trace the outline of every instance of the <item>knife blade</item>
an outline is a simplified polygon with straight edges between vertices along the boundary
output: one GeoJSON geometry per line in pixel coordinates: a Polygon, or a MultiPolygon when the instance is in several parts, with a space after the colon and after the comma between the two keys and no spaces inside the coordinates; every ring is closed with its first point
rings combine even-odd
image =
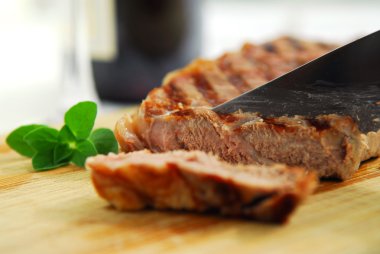
{"type": "Polygon", "coordinates": [[[299,115],[307,117],[314,117],[319,115],[334,114],[353,117],[362,132],[376,131],[380,129],[380,30],[343,46],[324,55],[255,89],[249,91],[233,99],[213,108],[214,112],[225,114],[232,113],[240,110],[244,112],[258,112],[264,117],[294,116],[299,115]]]}

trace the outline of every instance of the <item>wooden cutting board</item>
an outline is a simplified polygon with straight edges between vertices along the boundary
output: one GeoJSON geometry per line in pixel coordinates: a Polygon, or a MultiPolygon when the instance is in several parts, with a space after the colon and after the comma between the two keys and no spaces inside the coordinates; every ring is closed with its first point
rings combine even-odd
{"type": "MultiPolygon", "coordinates": [[[[380,253],[380,159],[372,160],[364,163],[352,179],[344,182],[323,182],[315,195],[309,198],[296,212],[287,225],[273,225],[235,219],[228,219],[212,215],[205,215],[180,212],[150,211],[124,213],[114,210],[103,200],[98,197],[91,184],[88,171],[74,166],[70,166],[56,170],[37,173],[32,170],[30,160],[21,157],[9,149],[1,138],[0,143],[0,253],[90,253],[95,254],[118,253],[287,253],[380,253]]],[[[112,128],[115,122],[128,109],[122,112],[102,117],[96,125],[112,128]]]]}

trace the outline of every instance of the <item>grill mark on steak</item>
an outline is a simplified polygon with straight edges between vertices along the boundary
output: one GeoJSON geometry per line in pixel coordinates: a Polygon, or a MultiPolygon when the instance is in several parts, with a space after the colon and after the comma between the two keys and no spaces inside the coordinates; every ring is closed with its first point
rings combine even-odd
{"type": "Polygon", "coordinates": [[[284,131],[288,126],[287,126],[283,123],[278,122],[276,118],[263,118],[263,121],[268,124],[269,124],[278,132],[284,131]]]}
{"type": "Polygon", "coordinates": [[[264,77],[265,81],[268,81],[273,79],[272,68],[272,64],[270,62],[275,60],[275,62],[278,62],[278,55],[273,52],[269,52],[264,49],[265,48],[254,46],[256,45],[249,44],[245,44],[247,45],[244,45],[241,51],[242,56],[246,59],[249,60],[262,75],[264,77]]]}
{"type": "Polygon", "coordinates": [[[241,75],[237,74],[233,74],[228,76],[228,80],[242,93],[249,91],[252,87],[248,85],[248,83],[243,79],[241,75]]]}
{"type": "Polygon", "coordinates": [[[171,104],[159,105],[153,101],[145,101],[144,104],[145,113],[146,117],[153,117],[158,115],[162,115],[169,110],[170,111],[177,109],[177,106],[174,106],[174,104],[171,104]]]}
{"type": "Polygon", "coordinates": [[[184,110],[175,111],[171,113],[172,116],[181,117],[194,117],[195,115],[193,110],[191,109],[182,109],[184,110]]]}
{"type": "MultiPolygon", "coordinates": [[[[233,60],[238,61],[246,61],[240,56],[241,55],[228,53],[217,59],[217,63],[219,68],[226,76],[229,82],[234,86],[241,92],[239,93],[244,93],[252,88],[249,84],[242,76],[242,71],[235,68],[232,62],[233,60]]],[[[250,64],[250,68],[253,68],[252,64],[250,64]]],[[[247,62],[245,64],[249,63],[251,62],[247,62]]]]}
{"type": "Polygon", "coordinates": [[[201,73],[207,81],[211,89],[215,92],[218,103],[221,103],[233,98],[241,94],[241,92],[228,80],[228,76],[218,67],[217,63],[208,61],[200,61],[198,69],[198,73],[201,73]]]}
{"type": "Polygon", "coordinates": [[[269,80],[266,74],[267,73],[266,66],[262,64],[262,61],[258,60],[261,56],[262,60],[264,60],[268,54],[264,52],[261,48],[259,48],[254,45],[246,43],[242,48],[241,52],[233,53],[226,53],[221,57],[216,60],[220,69],[225,73],[231,83],[240,90],[241,93],[245,92],[251,89],[256,88],[267,82],[269,80]],[[252,54],[258,55],[257,58],[249,56],[252,54]]]}
{"type": "Polygon", "coordinates": [[[329,122],[323,120],[312,118],[308,118],[306,119],[308,123],[312,126],[316,128],[317,131],[321,131],[329,129],[331,127],[329,123],[329,122]]]}
{"type": "Polygon", "coordinates": [[[287,194],[282,197],[280,197],[278,201],[275,205],[274,213],[273,218],[275,218],[275,221],[279,223],[283,223],[284,221],[284,219],[282,215],[283,211],[286,211],[288,213],[292,213],[296,208],[299,201],[299,199],[296,195],[291,193],[292,194],[287,194]]]}
{"type": "Polygon", "coordinates": [[[263,43],[263,48],[267,51],[271,53],[277,53],[277,50],[274,44],[273,46],[273,43],[269,42],[264,44],[263,43]]]}
{"type": "Polygon", "coordinates": [[[316,44],[322,49],[326,50],[330,50],[332,48],[337,46],[330,44],[322,42],[317,42],[316,44]]]}
{"type": "Polygon", "coordinates": [[[262,62],[268,65],[268,70],[267,77],[269,81],[285,73],[290,71],[300,65],[306,62],[306,57],[304,61],[300,61],[299,55],[306,51],[305,44],[304,42],[290,37],[283,37],[273,41],[272,43],[277,50],[275,53],[271,53],[267,59],[262,62]]]}
{"type": "Polygon", "coordinates": [[[291,46],[298,51],[302,51],[305,50],[305,49],[301,41],[291,37],[288,37],[286,41],[288,41],[291,46]]]}
{"type": "Polygon", "coordinates": [[[231,114],[219,114],[220,119],[225,123],[233,123],[239,120],[240,119],[236,116],[231,114]]]}
{"type": "Polygon", "coordinates": [[[166,92],[168,97],[175,103],[183,103],[184,105],[188,105],[187,99],[188,99],[183,92],[178,88],[177,87],[175,83],[175,79],[173,79],[170,83],[163,87],[164,91],[166,92]]]}
{"type": "Polygon", "coordinates": [[[268,200],[274,196],[274,193],[269,193],[265,194],[259,195],[253,198],[250,202],[243,205],[243,209],[250,209],[254,207],[259,206],[259,205],[267,200],[268,200]]]}
{"type": "Polygon", "coordinates": [[[271,126],[275,131],[279,133],[287,131],[287,132],[296,131],[298,130],[293,126],[289,125],[289,121],[288,123],[284,122],[282,122],[277,118],[266,118],[262,117],[264,123],[265,123],[271,126]]]}
{"type": "Polygon", "coordinates": [[[196,72],[192,74],[192,79],[193,77],[195,86],[198,90],[204,97],[212,106],[215,106],[223,102],[218,98],[217,94],[210,85],[207,80],[203,74],[199,72],[196,72]]]}
{"type": "Polygon", "coordinates": [[[301,51],[305,49],[302,42],[299,40],[295,39],[291,37],[285,36],[273,41],[273,44],[276,45],[276,46],[278,50],[279,56],[287,60],[288,61],[292,61],[292,62],[297,58],[297,54],[301,51]]]}
{"type": "Polygon", "coordinates": [[[173,93],[178,96],[177,98],[177,104],[181,104],[180,106],[190,107],[199,106],[210,106],[210,104],[199,91],[194,84],[195,81],[190,73],[186,73],[183,75],[179,75],[175,76],[167,81],[163,86],[167,95],[168,95],[170,99],[170,94],[173,93]]]}

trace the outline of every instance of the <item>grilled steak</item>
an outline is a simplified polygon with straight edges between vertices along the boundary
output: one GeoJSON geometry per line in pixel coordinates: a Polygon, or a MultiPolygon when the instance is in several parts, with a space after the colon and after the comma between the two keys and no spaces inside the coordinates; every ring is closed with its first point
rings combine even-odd
{"type": "Polygon", "coordinates": [[[301,201],[315,189],[317,182],[316,175],[300,168],[281,165],[264,166],[244,165],[234,165],[222,162],[215,157],[200,151],[178,151],[153,154],[145,150],[127,154],[111,155],[106,156],[101,155],[88,159],[86,165],[91,171],[93,182],[99,195],[109,201],[112,205],[121,210],[138,210],[147,207],[153,207],[159,209],[171,209],[190,210],[199,212],[210,211],[216,211],[224,215],[243,217],[265,221],[284,222],[301,201]]]}
{"type": "Polygon", "coordinates": [[[181,70],[175,71],[166,77],[162,86],[151,91],[141,105],[137,113],[131,116],[126,116],[117,123],[115,133],[123,151],[128,152],[147,148],[154,152],[161,152],[178,149],[193,150],[201,150],[213,153],[230,163],[265,164],[278,162],[313,170],[321,177],[334,177],[346,180],[357,170],[361,161],[373,157],[380,155],[380,131],[363,134],[350,117],[331,115],[308,118],[300,116],[293,117],[263,118],[257,113],[240,113],[224,115],[216,114],[210,108],[226,101],[246,91],[259,86],[274,78],[331,50],[333,46],[318,43],[304,42],[289,38],[283,38],[258,46],[250,44],[245,44],[239,52],[226,54],[214,61],[198,60],[181,70]]]}

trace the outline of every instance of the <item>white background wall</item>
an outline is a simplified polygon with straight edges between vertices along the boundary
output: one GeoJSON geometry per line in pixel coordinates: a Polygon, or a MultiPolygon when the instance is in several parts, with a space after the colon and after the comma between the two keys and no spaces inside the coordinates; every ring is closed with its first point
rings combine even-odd
{"type": "Polygon", "coordinates": [[[290,0],[285,1],[277,0],[242,0],[238,1],[230,0],[209,0],[205,2],[203,10],[204,23],[203,42],[203,48],[202,55],[209,57],[214,57],[227,49],[237,49],[245,41],[260,42],[274,38],[280,35],[291,35],[303,38],[331,42],[344,43],[366,34],[380,29],[380,0],[319,0],[315,1],[301,0],[290,0]]]}

